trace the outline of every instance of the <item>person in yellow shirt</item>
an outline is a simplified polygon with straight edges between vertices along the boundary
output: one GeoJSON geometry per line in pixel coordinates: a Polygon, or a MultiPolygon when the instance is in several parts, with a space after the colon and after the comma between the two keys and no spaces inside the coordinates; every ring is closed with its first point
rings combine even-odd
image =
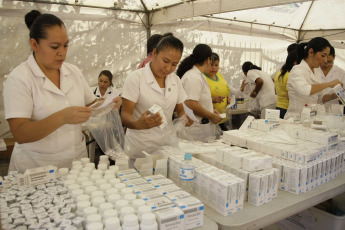
{"type": "Polygon", "coordinates": [[[277,100],[276,109],[281,111],[280,112],[280,118],[284,120],[285,113],[286,113],[289,106],[288,90],[287,85],[288,77],[290,72],[293,67],[293,66],[297,64],[297,56],[295,51],[293,51],[288,54],[285,64],[282,67],[280,71],[276,73],[274,80],[276,95],[277,93],[277,100]]]}
{"type": "MultiPolygon", "coordinates": [[[[213,106],[220,114],[222,113],[226,113],[226,108],[227,106],[230,102],[230,89],[222,74],[219,73],[219,62],[220,60],[218,54],[214,53],[212,53],[211,60],[211,64],[208,69],[203,73],[206,77],[207,82],[210,88],[213,106]]],[[[222,120],[219,124],[220,128],[224,131],[228,130],[228,129],[225,124],[225,123],[229,118],[228,116],[222,120]]]]}

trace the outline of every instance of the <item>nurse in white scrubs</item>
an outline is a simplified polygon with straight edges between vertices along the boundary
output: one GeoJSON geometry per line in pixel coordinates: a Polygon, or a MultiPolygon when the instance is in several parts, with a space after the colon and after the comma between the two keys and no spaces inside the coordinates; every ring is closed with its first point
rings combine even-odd
{"type": "Polygon", "coordinates": [[[49,14],[41,14],[37,11],[32,11],[25,16],[25,21],[30,31],[30,44],[33,51],[28,60],[22,63],[9,74],[4,87],[4,99],[5,115],[16,143],[12,154],[9,171],[17,170],[22,173],[27,169],[51,164],[60,167],[70,167],[72,161],[87,156],[86,148],[81,129],[81,124],[89,119],[93,109],[86,107],[97,99],[90,89],[80,70],[75,66],[64,62],[66,57],[69,41],[64,23],[56,16],[49,14]]]}
{"type": "MultiPolygon", "coordinates": [[[[168,123],[172,124],[172,117],[174,110],[180,117],[185,115],[182,103],[185,101],[186,95],[184,91],[180,80],[177,75],[173,72],[176,68],[181,58],[183,50],[183,43],[178,39],[173,36],[169,36],[162,39],[152,53],[153,57],[152,61],[148,63],[145,67],[137,70],[128,75],[125,81],[122,94],[123,104],[121,115],[122,121],[127,128],[125,146],[125,150],[130,158],[130,167],[133,167],[134,159],[145,156],[142,151],[151,153],[167,143],[168,140],[164,138],[166,130],[159,127],[162,123],[162,118],[158,113],[152,114],[147,110],[155,104],[159,105],[162,109],[168,123]]],[[[185,125],[191,125],[190,121],[185,125]]]]}
{"type": "Polygon", "coordinates": [[[108,70],[104,70],[99,74],[98,81],[98,86],[93,89],[92,90],[94,94],[95,94],[97,98],[105,98],[112,94],[113,90],[112,91],[113,87],[112,80],[113,76],[111,72],[108,70]]]}
{"type": "Polygon", "coordinates": [[[277,100],[274,89],[275,89],[274,84],[270,76],[266,73],[260,70],[261,68],[248,61],[242,64],[242,70],[248,82],[255,85],[255,87],[251,93],[249,97],[256,98],[259,104],[261,114],[261,118],[264,119],[265,115],[266,109],[275,109],[277,100]]]}
{"type": "Polygon", "coordinates": [[[312,104],[323,103],[337,98],[336,93],[328,93],[324,90],[328,88],[332,88],[338,84],[342,84],[342,82],[337,79],[322,83],[321,75],[317,68],[327,63],[327,58],[330,52],[330,43],[325,38],[317,37],[311,40],[307,43],[300,43],[297,48],[297,62],[298,64],[293,67],[290,73],[287,85],[289,93],[289,106],[284,119],[292,118],[299,119],[303,108],[312,104]]]}
{"type": "Polygon", "coordinates": [[[203,73],[208,70],[211,63],[212,50],[208,45],[204,44],[198,44],[193,50],[192,54],[184,59],[179,66],[177,71],[177,75],[181,78],[183,86],[187,96],[185,103],[194,113],[196,117],[200,122],[205,123],[203,120],[210,121],[215,124],[217,124],[222,121],[218,111],[213,108],[212,98],[210,89],[205,76],[203,73]]]}
{"type": "MultiPolygon", "coordinates": [[[[334,65],[335,55],[335,50],[333,46],[331,46],[330,51],[330,53],[327,58],[327,62],[318,69],[321,75],[321,80],[323,83],[331,81],[336,79],[340,80],[345,86],[345,70],[342,69],[336,65],[334,65]]],[[[327,112],[330,108],[331,104],[339,104],[339,98],[332,100],[325,103],[326,108],[327,112]]],[[[326,90],[328,91],[326,92],[332,92],[332,88],[330,88],[326,90]]]]}

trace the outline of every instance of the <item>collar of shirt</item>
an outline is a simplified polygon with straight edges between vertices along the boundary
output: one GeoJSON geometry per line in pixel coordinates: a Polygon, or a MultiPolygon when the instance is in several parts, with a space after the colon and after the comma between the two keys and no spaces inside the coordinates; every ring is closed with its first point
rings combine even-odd
{"type": "Polygon", "coordinates": [[[192,68],[192,70],[198,73],[201,77],[204,83],[208,86],[207,79],[206,81],[206,76],[194,65],[192,68]]]}
{"type": "MultiPolygon", "coordinates": [[[[150,87],[164,95],[164,93],[163,91],[158,84],[157,80],[156,79],[153,74],[152,69],[151,71],[150,64],[152,62],[150,62],[146,64],[145,69],[145,75],[146,83],[152,86],[150,87]]],[[[170,92],[173,84],[174,86],[176,83],[171,75],[174,73],[171,73],[165,77],[165,88],[166,88],[168,92],[165,94],[167,97],[170,92]]]]}
{"type": "MultiPolygon", "coordinates": [[[[98,97],[102,97],[101,94],[100,89],[99,91],[99,86],[96,86],[96,88],[94,92],[94,94],[98,97]]],[[[112,93],[112,88],[113,87],[109,86],[106,91],[103,97],[106,97],[107,95],[112,93]]]]}
{"type": "Polygon", "coordinates": [[[318,70],[316,69],[318,68],[314,68],[314,72],[312,71],[310,67],[305,61],[306,60],[302,60],[300,64],[301,68],[302,67],[309,72],[309,75],[312,82],[312,84],[317,84],[321,83],[321,76],[318,70]]]}
{"type": "Polygon", "coordinates": [[[48,90],[54,93],[62,95],[66,94],[72,87],[72,85],[69,81],[70,70],[64,66],[64,64],[63,63],[60,69],[60,89],[55,86],[47,77],[43,72],[37,63],[34,57],[33,53],[29,56],[28,60],[28,64],[33,74],[33,76],[38,77],[45,78],[44,85],[44,89],[48,90]]]}

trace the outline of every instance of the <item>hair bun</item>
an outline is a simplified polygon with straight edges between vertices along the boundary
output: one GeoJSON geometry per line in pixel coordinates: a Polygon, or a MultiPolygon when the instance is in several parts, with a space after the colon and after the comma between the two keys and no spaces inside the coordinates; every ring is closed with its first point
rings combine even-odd
{"type": "Polygon", "coordinates": [[[29,29],[30,29],[33,23],[37,17],[41,15],[41,13],[37,10],[33,10],[31,11],[25,15],[25,22],[28,28],[29,29]]]}

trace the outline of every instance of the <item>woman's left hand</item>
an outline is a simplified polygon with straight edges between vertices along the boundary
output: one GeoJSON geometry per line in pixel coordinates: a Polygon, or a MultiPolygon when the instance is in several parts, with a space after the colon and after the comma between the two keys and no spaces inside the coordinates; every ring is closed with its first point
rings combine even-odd
{"type": "Polygon", "coordinates": [[[115,98],[114,97],[113,101],[115,104],[114,109],[119,109],[121,107],[122,103],[122,98],[119,96],[115,98]]]}

